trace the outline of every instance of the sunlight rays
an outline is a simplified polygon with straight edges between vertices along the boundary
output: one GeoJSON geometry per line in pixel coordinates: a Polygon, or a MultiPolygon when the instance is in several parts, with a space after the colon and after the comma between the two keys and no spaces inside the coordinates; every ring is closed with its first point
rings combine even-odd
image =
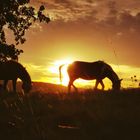
{"type": "MultiPolygon", "coordinates": [[[[31,72],[31,79],[32,77],[33,81],[47,82],[47,83],[60,84],[59,73],[59,66],[63,64],[65,64],[65,65],[62,69],[62,85],[67,86],[68,84],[69,78],[67,72],[67,68],[68,64],[69,64],[73,62],[73,59],[61,59],[56,61],[51,60],[48,64],[44,65],[38,65],[31,63],[23,63],[23,64],[28,70],[30,74],[31,72]]],[[[122,85],[123,88],[126,88],[139,87],[140,79],[139,73],[140,69],[139,67],[133,67],[126,65],[119,65],[111,64],[111,65],[115,72],[116,71],[120,78],[123,78],[122,85]],[[137,78],[137,82],[133,81],[132,82],[131,76],[132,78],[135,74],[137,78]]],[[[93,88],[95,84],[95,80],[88,81],[80,79],[77,79],[74,83],[77,87],[88,88],[93,88]]],[[[104,80],[105,88],[105,90],[111,89],[112,85],[112,83],[106,77],[104,80]]],[[[100,86],[99,87],[100,89],[100,86]]]]}
{"type": "MultiPolygon", "coordinates": [[[[64,64],[64,67],[62,69],[62,83],[61,84],[67,86],[68,84],[69,78],[67,72],[67,68],[69,64],[73,62],[73,60],[69,59],[65,59],[63,60],[58,60],[53,62],[52,66],[49,67],[49,72],[51,72],[53,74],[57,74],[58,76],[59,79],[59,67],[59,66],[64,64]]],[[[60,84],[60,80],[58,79],[58,82],[56,82],[60,84]]]]}

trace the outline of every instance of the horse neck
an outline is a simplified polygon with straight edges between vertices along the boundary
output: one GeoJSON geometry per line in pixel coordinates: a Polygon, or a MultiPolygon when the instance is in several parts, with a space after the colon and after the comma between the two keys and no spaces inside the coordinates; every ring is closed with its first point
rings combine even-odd
{"type": "Polygon", "coordinates": [[[20,74],[19,77],[22,81],[24,83],[31,83],[31,79],[25,68],[24,68],[20,70],[20,74]]]}
{"type": "Polygon", "coordinates": [[[115,84],[117,80],[118,82],[119,79],[116,73],[112,70],[108,75],[107,77],[111,80],[113,84],[115,84]]]}

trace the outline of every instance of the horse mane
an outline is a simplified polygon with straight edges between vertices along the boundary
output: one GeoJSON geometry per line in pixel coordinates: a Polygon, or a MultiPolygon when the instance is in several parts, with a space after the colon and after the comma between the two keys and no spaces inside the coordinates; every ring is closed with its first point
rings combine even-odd
{"type": "Polygon", "coordinates": [[[19,64],[21,71],[23,75],[23,79],[21,80],[27,80],[27,78],[30,82],[31,80],[31,78],[29,74],[26,69],[26,67],[25,67],[21,64],[17,62],[19,64]]]}
{"type": "Polygon", "coordinates": [[[111,77],[108,77],[112,80],[111,81],[115,82],[113,81],[119,80],[119,78],[115,71],[113,70],[112,66],[111,66],[105,62],[103,61],[97,61],[100,62],[106,65],[111,75],[111,77]]]}
{"type": "Polygon", "coordinates": [[[16,61],[10,60],[5,63],[11,63],[12,65],[11,66],[15,67],[15,69],[16,67],[19,72],[19,79],[20,77],[22,81],[27,81],[25,80],[31,81],[31,78],[25,67],[20,63],[16,61]]]}
{"type": "Polygon", "coordinates": [[[25,67],[23,67],[23,70],[24,68],[23,73],[27,76],[25,77],[31,81],[31,78],[25,67]]]}

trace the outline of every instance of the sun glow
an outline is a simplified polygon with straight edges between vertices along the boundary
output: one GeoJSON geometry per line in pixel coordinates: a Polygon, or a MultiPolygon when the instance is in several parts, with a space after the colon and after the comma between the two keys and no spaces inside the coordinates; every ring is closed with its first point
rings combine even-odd
{"type": "MultiPolygon", "coordinates": [[[[67,68],[69,64],[73,62],[73,60],[71,59],[66,59],[62,60],[57,60],[51,63],[50,66],[45,69],[47,69],[47,73],[49,72],[50,77],[48,77],[45,79],[41,79],[41,81],[45,81],[56,84],[61,84],[65,86],[67,86],[69,81],[69,78],[67,72],[67,68]],[[59,75],[59,66],[63,65],[64,63],[64,65],[61,70],[62,78],[62,83],[60,82],[59,75]]],[[[139,75],[138,72],[139,72],[139,68],[132,68],[127,66],[121,65],[120,64],[119,69],[117,65],[115,65],[111,64],[111,65],[116,73],[117,73],[119,77],[124,79],[121,86],[125,88],[126,87],[131,87],[135,85],[137,88],[140,80],[140,78],[137,76],[138,81],[137,83],[132,82],[131,76],[130,72],[131,73],[133,73],[134,70],[135,72],[136,73],[132,75],[139,75]]],[[[89,88],[94,88],[96,80],[88,80],[79,79],[75,80],[74,84],[76,87],[89,88]]],[[[105,90],[107,90],[112,88],[112,82],[107,78],[106,77],[103,81],[105,85],[105,90]]],[[[99,90],[101,88],[100,84],[99,86],[99,90]]]]}
{"type": "MultiPolygon", "coordinates": [[[[58,84],[63,84],[61,85],[67,86],[69,81],[69,77],[67,71],[67,69],[68,65],[72,63],[74,61],[70,59],[66,59],[64,60],[58,60],[53,62],[49,68],[47,68],[52,75],[54,75],[55,78],[51,78],[50,81],[50,82],[58,84]],[[62,82],[60,82],[59,75],[59,68],[61,65],[64,65],[61,69],[62,78],[62,82]]],[[[88,80],[78,79],[75,81],[75,85],[78,87],[84,87],[93,88],[95,84],[95,80],[88,80]]],[[[100,86],[99,84],[99,88],[101,88],[100,86]]],[[[106,86],[109,87],[111,86],[106,86]]]]}
{"type": "MultiPolygon", "coordinates": [[[[69,64],[73,62],[71,59],[67,59],[63,60],[58,60],[54,62],[53,63],[51,67],[49,67],[49,71],[53,74],[57,74],[58,76],[59,79],[59,67],[59,66],[64,65],[61,70],[62,76],[62,83],[61,84],[67,86],[69,81],[69,78],[67,72],[67,68],[69,64]]],[[[56,83],[60,84],[60,80],[58,79],[58,82],[56,83]]]]}

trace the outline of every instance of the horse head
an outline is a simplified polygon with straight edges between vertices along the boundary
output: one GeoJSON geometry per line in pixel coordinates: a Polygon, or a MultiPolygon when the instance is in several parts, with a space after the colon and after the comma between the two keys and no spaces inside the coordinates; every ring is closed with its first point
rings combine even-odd
{"type": "Polygon", "coordinates": [[[121,81],[124,79],[120,79],[114,82],[112,87],[114,91],[115,90],[120,90],[121,86],[121,81]]]}
{"type": "Polygon", "coordinates": [[[32,84],[30,76],[25,67],[22,67],[21,70],[20,74],[22,75],[20,76],[23,83],[22,85],[22,89],[23,89],[25,93],[27,93],[31,90],[32,86],[32,84]]]}
{"type": "Polygon", "coordinates": [[[25,93],[27,93],[31,90],[32,86],[31,82],[24,82],[22,85],[22,89],[23,89],[25,93]]]}

